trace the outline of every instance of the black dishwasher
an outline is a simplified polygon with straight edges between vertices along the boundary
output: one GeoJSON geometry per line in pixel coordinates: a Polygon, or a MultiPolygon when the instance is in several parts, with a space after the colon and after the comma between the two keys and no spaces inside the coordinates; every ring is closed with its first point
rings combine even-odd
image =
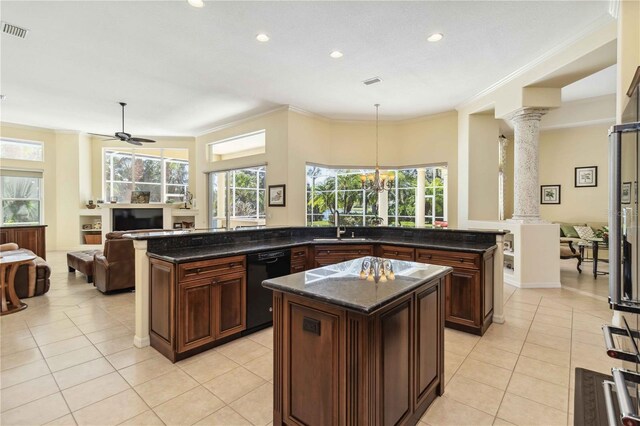
{"type": "Polygon", "coordinates": [[[247,334],[268,326],[272,324],[272,291],[263,287],[261,284],[265,279],[274,278],[290,274],[290,269],[291,251],[288,249],[247,255],[247,261],[248,265],[247,272],[246,315],[246,331],[242,334],[247,334]]]}

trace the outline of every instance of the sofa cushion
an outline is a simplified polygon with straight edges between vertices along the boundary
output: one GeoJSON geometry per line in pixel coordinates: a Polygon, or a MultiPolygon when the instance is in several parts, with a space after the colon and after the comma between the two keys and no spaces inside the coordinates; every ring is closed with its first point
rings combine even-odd
{"type": "Polygon", "coordinates": [[[561,223],[560,226],[561,233],[561,237],[576,238],[580,238],[579,234],[578,233],[575,228],[575,226],[587,226],[584,224],[573,224],[561,223]]]}
{"type": "Polygon", "coordinates": [[[587,226],[574,226],[575,229],[580,238],[583,239],[587,240],[595,238],[595,234],[593,229],[591,227],[587,226]]]}

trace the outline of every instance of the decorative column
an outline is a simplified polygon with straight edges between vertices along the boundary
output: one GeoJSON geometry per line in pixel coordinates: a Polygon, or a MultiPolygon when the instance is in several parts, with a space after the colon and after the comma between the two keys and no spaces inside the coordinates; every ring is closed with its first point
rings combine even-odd
{"type": "Polygon", "coordinates": [[[133,240],[134,247],[135,265],[135,328],[134,345],[139,348],[145,347],[150,345],[149,328],[149,296],[150,292],[149,285],[149,261],[146,253],[147,249],[147,240],[133,240]]]}
{"type": "Polygon", "coordinates": [[[507,151],[508,141],[505,136],[501,135],[498,139],[499,147],[499,215],[498,219],[501,221],[505,220],[505,207],[506,185],[506,175],[507,151]]]}
{"type": "Polygon", "coordinates": [[[523,108],[511,114],[508,118],[514,124],[514,214],[512,220],[525,223],[537,223],[541,222],[539,210],[539,130],[541,118],[549,110],[545,108],[523,108]]]}

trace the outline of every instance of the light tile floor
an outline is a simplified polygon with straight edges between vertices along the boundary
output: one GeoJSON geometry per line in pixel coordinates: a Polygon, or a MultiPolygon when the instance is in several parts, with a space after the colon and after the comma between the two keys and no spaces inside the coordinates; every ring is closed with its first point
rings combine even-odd
{"type": "MultiPolygon", "coordinates": [[[[272,420],[272,330],[268,329],[174,364],[151,348],[137,349],[132,346],[134,322],[134,298],[132,293],[104,296],[84,281],[84,277],[67,273],[65,252],[50,252],[47,257],[53,271],[51,290],[47,295],[26,300],[30,307],[25,311],[0,318],[0,421],[3,425],[68,424],[106,425],[113,424],[147,425],[164,424],[235,425],[268,425],[272,420]]],[[[605,299],[580,289],[577,275],[564,270],[562,279],[576,285],[569,289],[525,290],[505,286],[506,324],[493,324],[483,338],[447,329],[445,335],[445,396],[436,400],[421,420],[422,425],[479,425],[483,424],[554,425],[573,425],[573,368],[583,367],[607,373],[615,363],[604,352],[600,326],[611,319],[605,299]]]]}

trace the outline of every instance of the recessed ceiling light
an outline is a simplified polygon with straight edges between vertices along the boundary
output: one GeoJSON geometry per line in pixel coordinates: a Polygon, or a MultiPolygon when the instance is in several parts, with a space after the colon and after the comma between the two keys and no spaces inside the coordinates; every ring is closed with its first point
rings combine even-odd
{"type": "Polygon", "coordinates": [[[343,53],[339,51],[335,50],[330,53],[330,57],[336,59],[343,57],[343,53]]]}
{"type": "Polygon", "coordinates": [[[436,42],[442,40],[443,36],[443,34],[441,33],[435,33],[433,34],[432,34],[426,39],[430,42],[436,42]]]}
{"type": "Polygon", "coordinates": [[[192,6],[197,8],[201,8],[205,6],[204,0],[187,0],[188,4],[192,6]]]}
{"type": "Polygon", "coordinates": [[[270,38],[267,34],[261,33],[257,35],[256,38],[259,42],[266,42],[270,40],[270,38]]]}

